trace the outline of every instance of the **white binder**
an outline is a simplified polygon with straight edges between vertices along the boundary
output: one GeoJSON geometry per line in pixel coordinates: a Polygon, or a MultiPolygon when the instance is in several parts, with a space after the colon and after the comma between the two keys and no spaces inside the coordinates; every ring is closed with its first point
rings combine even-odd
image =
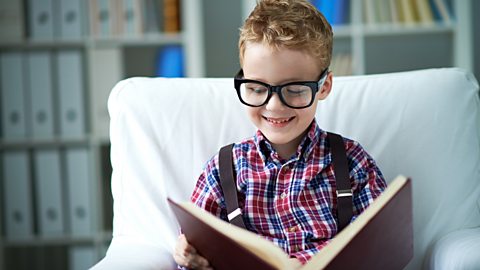
{"type": "Polygon", "coordinates": [[[116,83],[122,79],[121,48],[94,48],[91,53],[91,61],[89,61],[90,95],[90,103],[92,108],[93,133],[100,138],[109,140],[109,125],[110,117],[107,108],[107,103],[110,91],[116,83]]]}
{"type": "Polygon", "coordinates": [[[3,194],[5,209],[6,238],[11,240],[20,239],[27,239],[33,236],[33,225],[32,196],[30,172],[30,164],[27,150],[17,150],[15,151],[7,151],[3,153],[3,173],[4,187],[3,194]]]}
{"type": "Polygon", "coordinates": [[[28,53],[27,64],[28,85],[27,87],[30,98],[30,115],[32,131],[32,137],[40,139],[50,139],[54,137],[53,99],[52,66],[51,53],[47,51],[33,51],[28,53]]]}
{"type": "Polygon", "coordinates": [[[37,210],[37,221],[40,235],[45,236],[58,236],[64,234],[64,222],[62,194],[62,189],[60,159],[59,151],[55,149],[37,149],[34,154],[34,174],[36,194],[37,210]]]}
{"type": "Polygon", "coordinates": [[[69,248],[69,269],[72,270],[83,270],[91,268],[97,261],[95,250],[93,246],[73,246],[69,248]]]}
{"type": "Polygon", "coordinates": [[[90,236],[93,231],[93,227],[91,202],[90,181],[91,182],[88,153],[87,149],[81,148],[71,148],[66,150],[66,166],[67,174],[68,198],[70,230],[72,236],[90,236]]]}
{"type": "Polygon", "coordinates": [[[5,52],[0,55],[0,86],[1,96],[2,134],[5,139],[18,139],[25,138],[27,134],[26,129],[25,96],[24,71],[23,55],[19,52],[5,52]]]}
{"type": "Polygon", "coordinates": [[[85,133],[84,83],[82,53],[78,50],[63,50],[58,52],[57,57],[57,67],[58,71],[57,75],[58,83],[58,90],[60,113],[60,135],[64,138],[84,138],[85,133]]]}
{"type": "Polygon", "coordinates": [[[29,30],[31,38],[35,40],[49,40],[53,39],[55,35],[54,26],[55,17],[54,9],[53,0],[29,0],[28,3],[29,25],[29,30]]]}
{"type": "Polygon", "coordinates": [[[60,0],[60,15],[59,13],[60,38],[65,39],[79,39],[83,37],[85,33],[85,16],[85,0],[60,0]]]}
{"type": "Polygon", "coordinates": [[[121,4],[122,9],[120,14],[119,19],[122,25],[122,31],[124,35],[129,36],[134,36],[142,34],[143,30],[143,6],[142,8],[143,1],[137,0],[123,0],[121,4]]]}
{"type": "Polygon", "coordinates": [[[97,17],[98,23],[98,35],[101,37],[107,37],[113,35],[114,29],[114,11],[115,11],[112,7],[112,5],[111,0],[96,0],[98,7],[98,13],[97,17]]]}

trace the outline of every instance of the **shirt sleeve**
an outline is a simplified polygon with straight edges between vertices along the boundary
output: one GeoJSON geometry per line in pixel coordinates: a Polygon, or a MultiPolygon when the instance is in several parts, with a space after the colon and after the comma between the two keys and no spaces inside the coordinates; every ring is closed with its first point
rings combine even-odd
{"type": "Polygon", "coordinates": [[[349,158],[349,165],[351,169],[351,176],[353,195],[353,220],[367,208],[385,189],[387,185],[385,180],[381,172],[373,158],[363,149],[361,145],[356,142],[350,142],[350,147],[347,146],[347,155],[349,158]]]}
{"type": "Polygon", "coordinates": [[[223,193],[219,184],[219,172],[217,164],[218,164],[218,154],[212,158],[212,159],[208,161],[198,179],[192,194],[191,196],[191,200],[194,204],[208,212],[216,216],[226,220],[226,210],[224,204],[223,193]]]}

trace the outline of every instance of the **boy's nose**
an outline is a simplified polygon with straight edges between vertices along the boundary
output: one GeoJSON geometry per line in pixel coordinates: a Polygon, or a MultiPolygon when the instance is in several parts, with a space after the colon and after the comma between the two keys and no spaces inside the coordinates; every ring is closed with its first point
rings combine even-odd
{"type": "Polygon", "coordinates": [[[278,94],[277,93],[273,93],[270,99],[266,105],[266,109],[271,111],[280,110],[284,110],[286,107],[282,102],[278,94]]]}

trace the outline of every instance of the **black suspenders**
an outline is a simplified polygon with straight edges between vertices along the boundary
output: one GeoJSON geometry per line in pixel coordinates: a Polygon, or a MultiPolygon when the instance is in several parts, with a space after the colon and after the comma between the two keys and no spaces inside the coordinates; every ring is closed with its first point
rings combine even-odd
{"type": "Polygon", "coordinates": [[[233,144],[231,144],[221,148],[219,155],[219,162],[220,184],[223,191],[227,210],[227,217],[229,222],[242,228],[246,228],[243,219],[242,215],[241,210],[238,204],[238,200],[236,184],[236,179],[234,171],[233,162],[233,157],[232,152],[233,144]]]}
{"type": "MultiPolygon", "coordinates": [[[[336,182],[338,228],[338,232],[348,225],[353,215],[353,207],[351,186],[349,176],[349,169],[343,138],[337,134],[328,132],[327,137],[331,147],[332,156],[332,160],[336,182]]],[[[233,157],[232,153],[233,143],[221,148],[219,155],[220,185],[223,191],[227,210],[227,217],[229,222],[242,228],[246,228],[243,219],[241,211],[239,207],[236,184],[236,179],[233,164],[233,157]]]]}
{"type": "Polygon", "coordinates": [[[328,132],[327,137],[331,147],[332,160],[336,182],[337,206],[338,229],[337,232],[339,232],[350,223],[353,213],[353,208],[352,193],[349,172],[349,168],[343,138],[337,134],[328,132]]]}

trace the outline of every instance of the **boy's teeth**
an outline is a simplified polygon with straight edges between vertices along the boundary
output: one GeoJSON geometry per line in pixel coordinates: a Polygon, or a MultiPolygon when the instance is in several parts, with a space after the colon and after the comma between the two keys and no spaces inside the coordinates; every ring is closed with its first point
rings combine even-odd
{"type": "Polygon", "coordinates": [[[284,119],[282,120],[276,120],[268,118],[267,119],[268,121],[276,124],[284,123],[289,121],[291,119],[289,118],[284,119]]]}

